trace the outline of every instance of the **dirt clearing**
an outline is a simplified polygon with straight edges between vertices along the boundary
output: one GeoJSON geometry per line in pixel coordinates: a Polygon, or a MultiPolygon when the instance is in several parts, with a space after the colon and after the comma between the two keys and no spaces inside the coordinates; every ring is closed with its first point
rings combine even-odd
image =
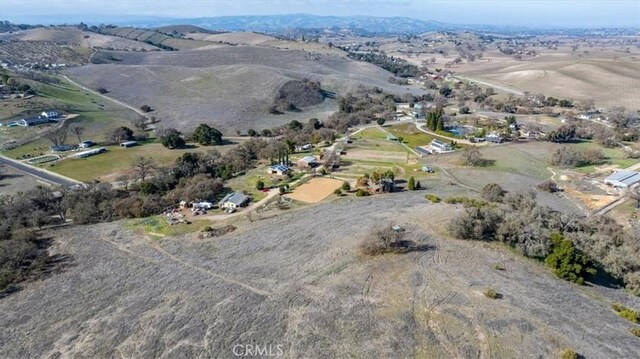
{"type": "Polygon", "coordinates": [[[296,188],[292,194],[287,195],[288,198],[308,203],[318,203],[333,193],[334,191],[342,186],[343,182],[339,180],[328,178],[314,178],[307,182],[296,188]]]}

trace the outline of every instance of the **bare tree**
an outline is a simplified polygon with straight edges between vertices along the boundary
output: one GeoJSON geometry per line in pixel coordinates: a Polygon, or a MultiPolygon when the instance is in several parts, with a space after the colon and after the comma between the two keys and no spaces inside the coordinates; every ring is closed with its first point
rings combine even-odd
{"type": "Polygon", "coordinates": [[[143,131],[146,129],[147,124],[147,120],[146,118],[142,116],[138,116],[133,122],[134,125],[138,130],[143,131]]]}
{"type": "Polygon", "coordinates": [[[142,181],[146,181],[144,180],[157,169],[157,167],[154,162],[151,158],[144,157],[140,157],[133,161],[132,166],[133,166],[131,171],[132,175],[136,178],[142,181]]]}
{"type": "Polygon", "coordinates": [[[50,140],[54,146],[59,146],[64,144],[67,138],[68,132],[68,128],[65,126],[57,128],[56,128],[45,133],[43,135],[46,139],[50,140]]]}
{"type": "Polygon", "coordinates": [[[85,129],[84,127],[80,126],[73,126],[75,127],[71,127],[72,132],[77,136],[79,144],[80,143],[82,142],[82,134],[84,133],[85,129]]]}

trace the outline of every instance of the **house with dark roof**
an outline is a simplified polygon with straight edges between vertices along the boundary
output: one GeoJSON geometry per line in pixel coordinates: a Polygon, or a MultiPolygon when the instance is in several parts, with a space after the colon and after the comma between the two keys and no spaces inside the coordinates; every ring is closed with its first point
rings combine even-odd
{"type": "Polygon", "coordinates": [[[17,125],[25,127],[34,126],[47,123],[49,122],[49,119],[46,117],[39,116],[41,117],[34,117],[22,119],[16,122],[17,125]]]}
{"type": "Polygon", "coordinates": [[[291,169],[287,166],[283,164],[277,164],[268,167],[267,172],[269,174],[283,175],[287,174],[290,170],[291,169]]]}
{"type": "Polygon", "coordinates": [[[316,166],[318,164],[315,157],[313,156],[306,156],[298,160],[297,164],[298,168],[312,168],[316,166]]]}
{"type": "Polygon", "coordinates": [[[232,209],[236,209],[240,207],[246,206],[250,201],[250,197],[239,192],[234,192],[226,195],[218,204],[220,208],[232,209]]]}

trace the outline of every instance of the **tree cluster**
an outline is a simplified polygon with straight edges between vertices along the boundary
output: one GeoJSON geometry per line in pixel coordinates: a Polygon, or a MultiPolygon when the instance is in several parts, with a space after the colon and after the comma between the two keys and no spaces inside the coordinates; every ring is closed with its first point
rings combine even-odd
{"type": "Polygon", "coordinates": [[[575,282],[582,283],[593,275],[595,269],[602,270],[623,283],[625,287],[640,296],[640,229],[636,228],[630,233],[613,220],[605,216],[582,217],[574,214],[565,214],[537,204],[534,193],[513,193],[509,192],[502,197],[502,203],[493,202],[488,205],[467,208],[463,214],[451,220],[448,226],[450,234],[460,239],[500,241],[516,249],[525,256],[542,259],[561,277],[575,282]]]}

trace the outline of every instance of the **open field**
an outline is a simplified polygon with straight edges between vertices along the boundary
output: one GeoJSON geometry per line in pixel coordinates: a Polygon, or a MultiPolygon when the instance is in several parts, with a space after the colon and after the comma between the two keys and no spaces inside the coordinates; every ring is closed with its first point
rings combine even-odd
{"type": "Polygon", "coordinates": [[[172,165],[176,159],[186,152],[206,152],[211,150],[215,150],[224,153],[236,145],[214,146],[199,146],[194,148],[176,149],[167,149],[154,139],[151,139],[136,146],[128,148],[123,148],[119,146],[106,146],[108,152],[85,158],[69,158],[58,161],[52,164],[45,164],[43,167],[49,170],[81,181],[88,181],[96,179],[101,180],[114,180],[117,175],[129,170],[134,160],[140,157],[145,157],[153,159],[157,165],[162,166],[172,165]]]}
{"type": "Polygon", "coordinates": [[[57,230],[49,234],[57,239],[50,251],[65,256],[66,264],[50,275],[0,300],[0,320],[9,330],[0,331],[0,357],[88,356],[93,357],[231,357],[234,344],[263,343],[281,344],[286,357],[326,358],[331,357],[521,358],[523,352],[533,357],[554,358],[567,346],[588,358],[631,358],[640,354],[640,341],[627,331],[634,325],[619,317],[609,306],[616,301],[634,309],[640,308],[640,299],[614,289],[595,286],[579,286],[560,280],[539,264],[493,244],[443,239],[437,235],[460,206],[427,204],[420,191],[356,199],[352,197],[302,209],[274,218],[240,225],[239,230],[219,238],[195,240],[191,234],[175,238],[151,238],[130,232],[122,222],[57,230]],[[408,238],[421,245],[422,250],[408,254],[362,257],[357,246],[372,226],[394,222],[408,229],[408,238]],[[493,301],[481,293],[488,287],[494,287],[503,297],[493,301]],[[499,263],[506,271],[493,269],[499,263]]]}
{"type": "Polygon", "coordinates": [[[429,145],[433,139],[437,139],[444,142],[448,143],[455,139],[442,136],[438,136],[425,133],[417,129],[413,123],[407,123],[409,124],[394,125],[384,128],[398,138],[402,137],[404,143],[412,149],[416,147],[421,146],[429,145]]]}
{"type": "Polygon", "coordinates": [[[321,121],[338,108],[333,100],[327,104],[301,108],[302,112],[293,112],[282,115],[266,114],[280,88],[288,82],[307,78],[319,81],[324,90],[342,93],[356,89],[360,85],[377,86],[393,93],[402,93],[422,90],[389,84],[388,80],[390,73],[371,64],[352,61],[338,56],[312,54],[302,51],[290,51],[258,46],[228,46],[223,48],[203,49],[173,52],[101,52],[97,56],[118,59],[108,64],[92,65],[66,70],[68,75],[89,88],[103,87],[110,91],[110,96],[136,107],[146,104],[155,109],[153,115],[161,120],[159,127],[174,127],[184,130],[194,129],[199,122],[206,122],[228,133],[251,128],[259,129],[271,127],[296,119],[304,121],[317,116],[321,121]]]}
{"type": "Polygon", "coordinates": [[[196,232],[202,230],[205,226],[209,224],[208,220],[190,219],[190,223],[182,224],[169,225],[162,216],[154,216],[150,217],[128,221],[127,227],[136,234],[141,235],[149,235],[155,237],[153,238],[168,236],[176,236],[196,232]]]}
{"type": "Polygon", "coordinates": [[[289,198],[307,203],[316,203],[320,202],[335,192],[334,191],[342,186],[343,181],[329,178],[314,178],[295,188],[292,193],[285,195],[289,198]]]}
{"type": "Polygon", "coordinates": [[[465,65],[454,69],[459,73],[500,85],[505,85],[535,94],[543,93],[547,96],[572,99],[577,101],[594,100],[597,106],[609,107],[616,106],[624,106],[631,110],[640,110],[640,61],[627,58],[616,59],[587,56],[580,58],[569,53],[563,54],[543,56],[527,61],[518,61],[511,59],[500,61],[482,62],[465,65]]]}
{"type": "Polygon", "coordinates": [[[261,46],[271,47],[286,50],[295,50],[306,51],[319,54],[330,54],[342,56],[346,56],[345,52],[335,47],[330,48],[325,44],[321,43],[307,42],[309,43],[295,41],[283,40],[270,36],[264,34],[248,32],[231,32],[219,34],[199,33],[189,33],[186,37],[191,39],[238,45],[261,46]]]}

